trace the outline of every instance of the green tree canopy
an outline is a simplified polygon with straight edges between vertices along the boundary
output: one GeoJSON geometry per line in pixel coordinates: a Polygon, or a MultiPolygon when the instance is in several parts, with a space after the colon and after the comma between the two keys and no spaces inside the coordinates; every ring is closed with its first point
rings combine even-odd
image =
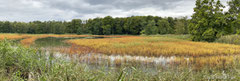
{"type": "Polygon", "coordinates": [[[220,2],[220,0],[214,1],[216,0],[197,0],[196,3],[196,7],[194,9],[194,14],[192,16],[191,23],[190,21],[189,27],[190,33],[192,36],[192,40],[195,41],[209,41],[209,42],[213,41],[217,38],[224,34],[225,34],[225,32],[224,30],[228,28],[224,28],[227,26],[226,19],[223,13],[223,9],[224,7],[220,2]]]}

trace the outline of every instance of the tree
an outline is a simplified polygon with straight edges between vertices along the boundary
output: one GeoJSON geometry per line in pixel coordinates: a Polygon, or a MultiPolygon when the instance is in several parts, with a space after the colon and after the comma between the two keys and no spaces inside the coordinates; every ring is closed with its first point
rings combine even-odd
{"type": "Polygon", "coordinates": [[[192,36],[192,40],[195,41],[207,41],[211,42],[215,40],[217,38],[225,34],[225,31],[223,30],[227,29],[224,27],[228,24],[226,24],[226,19],[223,13],[223,9],[224,7],[220,2],[219,0],[216,2],[213,0],[197,0],[196,3],[196,7],[194,8],[194,12],[195,12],[192,16],[191,23],[190,21],[189,27],[190,33],[192,36]]]}
{"type": "Polygon", "coordinates": [[[52,33],[57,34],[64,34],[65,32],[66,26],[61,23],[63,22],[56,22],[53,27],[54,32],[52,33]]]}
{"type": "Polygon", "coordinates": [[[229,8],[230,6],[228,13],[229,13],[236,18],[237,18],[238,14],[239,16],[240,10],[240,0],[232,0],[228,2],[229,8]]]}
{"type": "Polygon", "coordinates": [[[82,27],[82,20],[80,19],[73,19],[68,27],[68,33],[80,33],[82,32],[78,32],[78,29],[82,27]]]}
{"type": "Polygon", "coordinates": [[[175,21],[173,17],[169,17],[167,18],[170,28],[167,29],[169,29],[168,32],[169,33],[171,34],[174,33],[174,29],[175,21]]]}
{"type": "Polygon", "coordinates": [[[77,33],[78,34],[85,34],[85,30],[82,24],[79,28],[78,26],[77,33]]]}
{"type": "MultiPolygon", "coordinates": [[[[46,34],[50,33],[61,34],[67,33],[78,34],[90,34],[101,35],[120,34],[124,34],[135,35],[144,34],[146,30],[147,33],[148,32],[150,31],[150,34],[173,34],[174,32],[175,27],[173,27],[177,24],[178,20],[177,18],[169,17],[164,18],[156,16],[134,16],[123,18],[112,18],[111,16],[107,16],[103,18],[96,18],[87,20],[83,22],[81,19],[73,19],[73,20],[69,22],[65,21],[64,22],[60,21],[35,21],[26,23],[24,22],[18,22],[0,21],[0,32],[3,33],[20,33],[41,34],[46,34]],[[148,27],[150,30],[148,31],[148,27]]],[[[180,20],[184,25],[186,24],[185,20],[180,20]]]]}
{"type": "Polygon", "coordinates": [[[182,21],[178,20],[177,21],[175,27],[175,33],[178,34],[185,34],[185,29],[186,31],[184,23],[182,21]]]}
{"type": "Polygon", "coordinates": [[[235,19],[232,23],[236,30],[236,34],[240,34],[240,15],[238,15],[236,21],[235,19]]]}
{"type": "Polygon", "coordinates": [[[110,35],[111,33],[111,25],[104,25],[102,26],[103,32],[103,34],[106,35],[110,35]]]}
{"type": "Polygon", "coordinates": [[[113,34],[114,32],[115,27],[113,25],[113,18],[111,16],[107,16],[103,18],[102,21],[102,26],[101,26],[103,30],[103,34],[106,35],[113,34]]]}
{"type": "Polygon", "coordinates": [[[229,7],[230,7],[227,13],[226,14],[229,20],[228,21],[228,22],[230,26],[228,27],[231,27],[233,32],[234,33],[238,33],[239,35],[240,31],[240,26],[239,28],[240,22],[239,20],[240,16],[239,18],[240,8],[240,0],[232,0],[228,2],[229,7]]]}
{"type": "Polygon", "coordinates": [[[12,27],[10,22],[8,21],[7,21],[3,23],[2,28],[3,29],[1,29],[3,33],[11,33],[12,31],[12,27]]]}
{"type": "MultiPolygon", "coordinates": [[[[124,20],[124,26],[123,27],[125,34],[138,35],[140,34],[140,30],[141,32],[147,24],[146,20],[147,22],[148,20],[147,21],[146,18],[139,16],[131,16],[133,17],[128,17],[125,19],[124,20]]],[[[152,18],[151,18],[152,20],[154,19],[152,18]]],[[[150,19],[150,16],[149,17],[150,19]]]]}
{"type": "Polygon", "coordinates": [[[156,24],[154,20],[150,21],[148,21],[148,23],[144,30],[142,30],[142,34],[143,33],[147,35],[156,34],[158,33],[157,30],[156,24]]]}
{"type": "Polygon", "coordinates": [[[165,19],[161,19],[163,20],[158,20],[157,25],[158,25],[157,32],[158,30],[158,34],[167,34],[172,33],[172,29],[173,31],[172,26],[171,28],[169,22],[165,19]]]}
{"type": "Polygon", "coordinates": [[[13,23],[12,24],[12,33],[27,33],[28,29],[27,24],[22,22],[15,22],[13,23]]]}
{"type": "Polygon", "coordinates": [[[3,33],[3,26],[4,22],[1,22],[0,20],[0,33],[3,33]]]}
{"type": "Polygon", "coordinates": [[[186,22],[188,22],[187,17],[182,17],[184,18],[177,19],[174,26],[175,30],[175,34],[187,34],[188,32],[188,26],[187,28],[188,23],[186,22]]]}
{"type": "Polygon", "coordinates": [[[43,28],[44,26],[44,24],[40,21],[33,21],[31,24],[31,28],[33,28],[34,35],[35,34],[43,34],[45,32],[43,31],[47,31],[43,28]]]}
{"type": "Polygon", "coordinates": [[[99,35],[103,35],[102,22],[102,18],[93,18],[95,19],[91,19],[87,20],[85,27],[86,28],[87,28],[90,34],[99,35]]]}
{"type": "Polygon", "coordinates": [[[124,30],[124,34],[130,34],[130,25],[132,20],[129,19],[131,18],[125,18],[124,20],[124,24],[123,28],[124,30]]]}
{"type": "Polygon", "coordinates": [[[123,34],[124,32],[123,33],[124,29],[123,30],[124,23],[124,19],[122,18],[116,18],[115,21],[116,26],[115,24],[116,27],[114,35],[115,34],[123,34]]]}

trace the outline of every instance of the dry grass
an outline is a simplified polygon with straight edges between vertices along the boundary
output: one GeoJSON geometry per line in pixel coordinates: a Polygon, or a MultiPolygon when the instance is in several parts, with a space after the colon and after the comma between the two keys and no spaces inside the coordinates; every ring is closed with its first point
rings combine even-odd
{"type": "Polygon", "coordinates": [[[34,41],[41,38],[52,37],[124,37],[122,36],[111,36],[97,35],[81,35],[67,34],[60,35],[54,34],[0,34],[0,38],[1,40],[4,39],[4,38],[13,40],[18,39],[24,39],[20,41],[21,43],[22,44],[26,46],[31,46],[29,45],[34,44],[34,41]]]}
{"type": "MultiPolygon", "coordinates": [[[[231,67],[235,65],[236,60],[238,60],[240,52],[240,46],[236,45],[227,44],[215,43],[199,42],[195,42],[179,39],[160,36],[127,36],[119,38],[115,38],[95,39],[80,39],[70,40],[67,42],[74,44],[75,49],[70,49],[76,53],[85,54],[90,52],[92,53],[99,54],[115,55],[119,55],[123,56],[122,58],[127,55],[136,56],[158,57],[163,56],[174,56],[176,57],[172,63],[173,66],[179,65],[180,66],[189,66],[193,68],[198,70],[207,66],[210,68],[227,68],[231,67]]],[[[121,62],[125,60],[122,60],[116,59],[114,62],[117,64],[122,64],[118,62],[121,62]]],[[[147,63],[152,63],[153,58],[148,60],[143,61],[147,63]]],[[[135,60],[130,60],[133,61],[135,60]]]]}
{"type": "MultiPolygon", "coordinates": [[[[221,67],[229,66],[234,65],[234,63],[236,59],[240,53],[240,46],[238,45],[224,44],[218,43],[196,42],[189,41],[180,39],[176,39],[176,37],[156,36],[112,36],[90,35],[68,35],[42,34],[38,34],[34,35],[28,34],[0,34],[0,39],[5,39],[3,38],[12,39],[24,39],[20,42],[26,46],[31,46],[29,45],[34,44],[34,41],[40,38],[51,37],[118,37],[116,38],[93,39],[82,39],[68,40],[67,42],[72,44],[72,46],[70,47],[66,47],[52,48],[51,49],[56,50],[63,53],[72,54],[86,54],[91,53],[100,54],[115,55],[126,56],[124,55],[139,56],[157,57],[162,56],[177,56],[177,58],[173,61],[174,65],[192,65],[195,67],[200,68],[205,66],[216,67],[216,66],[221,67]],[[188,59],[185,58],[187,57],[188,59]]],[[[120,64],[126,60],[128,58],[124,59],[121,60],[117,58],[113,61],[115,62],[113,63],[120,64]]],[[[96,60],[100,57],[96,55],[97,56],[91,57],[90,61],[91,60],[96,60]]],[[[152,59],[148,60],[146,60],[147,63],[152,61],[152,59]]],[[[45,49],[49,49],[51,48],[45,48],[45,49]]]]}
{"type": "Polygon", "coordinates": [[[34,43],[34,41],[41,38],[52,37],[88,37],[88,35],[74,35],[68,34],[70,35],[65,34],[67,35],[62,35],[48,34],[34,34],[36,35],[30,34],[0,34],[0,38],[1,40],[6,38],[7,39],[15,40],[16,39],[24,39],[20,41],[21,43],[22,44],[28,46],[34,43]]]}
{"type": "Polygon", "coordinates": [[[93,52],[112,55],[113,54],[127,55],[140,56],[190,56],[194,57],[205,56],[229,55],[231,55],[240,54],[240,46],[236,45],[224,44],[216,43],[198,42],[194,42],[178,39],[164,37],[158,36],[147,37],[145,36],[125,36],[127,37],[115,38],[95,39],[82,39],[70,40],[67,42],[78,45],[81,47],[87,47],[97,51],[93,52]]]}
{"type": "Polygon", "coordinates": [[[0,34],[0,39],[2,40],[6,38],[7,39],[12,39],[10,40],[16,39],[20,39],[29,37],[29,35],[23,34],[0,34]]]}
{"type": "Polygon", "coordinates": [[[22,44],[26,46],[31,46],[29,45],[34,44],[34,41],[41,38],[54,37],[122,37],[120,36],[109,36],[95,35],[78,35],[66,34],[62,35],[50,34],[37,34],[35,35],[29,35],[29,38],[27,38],[23,40],[21,40],[21,44],[22,44]]]}
{"type": "Polygon", "coordinates": [[[35,43],[34,42],[34,41],[41,38],[52,37],[88,37],[91,35],[74,35],[68,34],[70,35],[67,34],[63,35],[49,34],[40,34],[36,35],[30,35],[32,36],[21,41],[22,44],[28,46],[35,43]]]}
{"type": "Polygon", "coordinates": [[[5,39],[3,38],[12,39],[24,39],[19,42],[27,46],[34,44],[34,41],[40,38],[51,37],[117,37],[119,38],[115,38],[93,39],[83,39],[69,40],[68,42],[73,44],[70,51],[72,53],[86,53],[90,52],[107,54],[111,55],[114,54],[138,56],[194,56],[192,57],[207,56],[227,55],[231,55],[240,54],[240,49],[239,51],[240,46],[236,45],[224,44],[217,43],[195,42],[172,38],[161,36],[150,36],[152,37],[146,36],[112,36],[90,35],[75,35],[67,34],[63,35],[47,34],[38,34],[34,35],[28,34],[0,34],[0,39],[5,39]]]}

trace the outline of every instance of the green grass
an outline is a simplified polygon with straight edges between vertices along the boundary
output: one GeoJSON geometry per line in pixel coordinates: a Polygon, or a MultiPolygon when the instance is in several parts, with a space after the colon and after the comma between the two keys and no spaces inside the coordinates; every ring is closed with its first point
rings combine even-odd
{"type": "MultiPolygon", "coordinates": [[[[191,40],[190,36],[192,35],[187,34],[177,35],[171,34],[167,34],[165,35],[148,35],[149,38],[149,36],[152,37],[164,37],[171,38],[180,39],[187,40],[191,40]]],[[[148,36],[146,35],[141,35],[144,36],[148,36]]]]}

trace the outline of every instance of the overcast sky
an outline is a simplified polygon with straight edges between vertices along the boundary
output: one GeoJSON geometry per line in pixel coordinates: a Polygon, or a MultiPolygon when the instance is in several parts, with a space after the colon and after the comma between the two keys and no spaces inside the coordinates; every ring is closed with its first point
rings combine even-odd
{"type": "MultiPolygon", "coordinates": [[[[167,16],[177,17],[182,16],[189,16],[193,13],[193,9],[195,6],[195,0],[0,0],[0,20],[3,21],[7,20],[10,21],[21,21],[25,22],[37,20],[45,21],[52,20],[62,21],[64,20],[68,21],[75,18],[86,19],[100,17],[108,16],[109,15],[114,17],[118,17],[139,16],[144,16],[149,15],[166,17],[167,16]]],[[[226,5],[227,0],[220,0],[223,2],[222,3],[226,5]]]]}

